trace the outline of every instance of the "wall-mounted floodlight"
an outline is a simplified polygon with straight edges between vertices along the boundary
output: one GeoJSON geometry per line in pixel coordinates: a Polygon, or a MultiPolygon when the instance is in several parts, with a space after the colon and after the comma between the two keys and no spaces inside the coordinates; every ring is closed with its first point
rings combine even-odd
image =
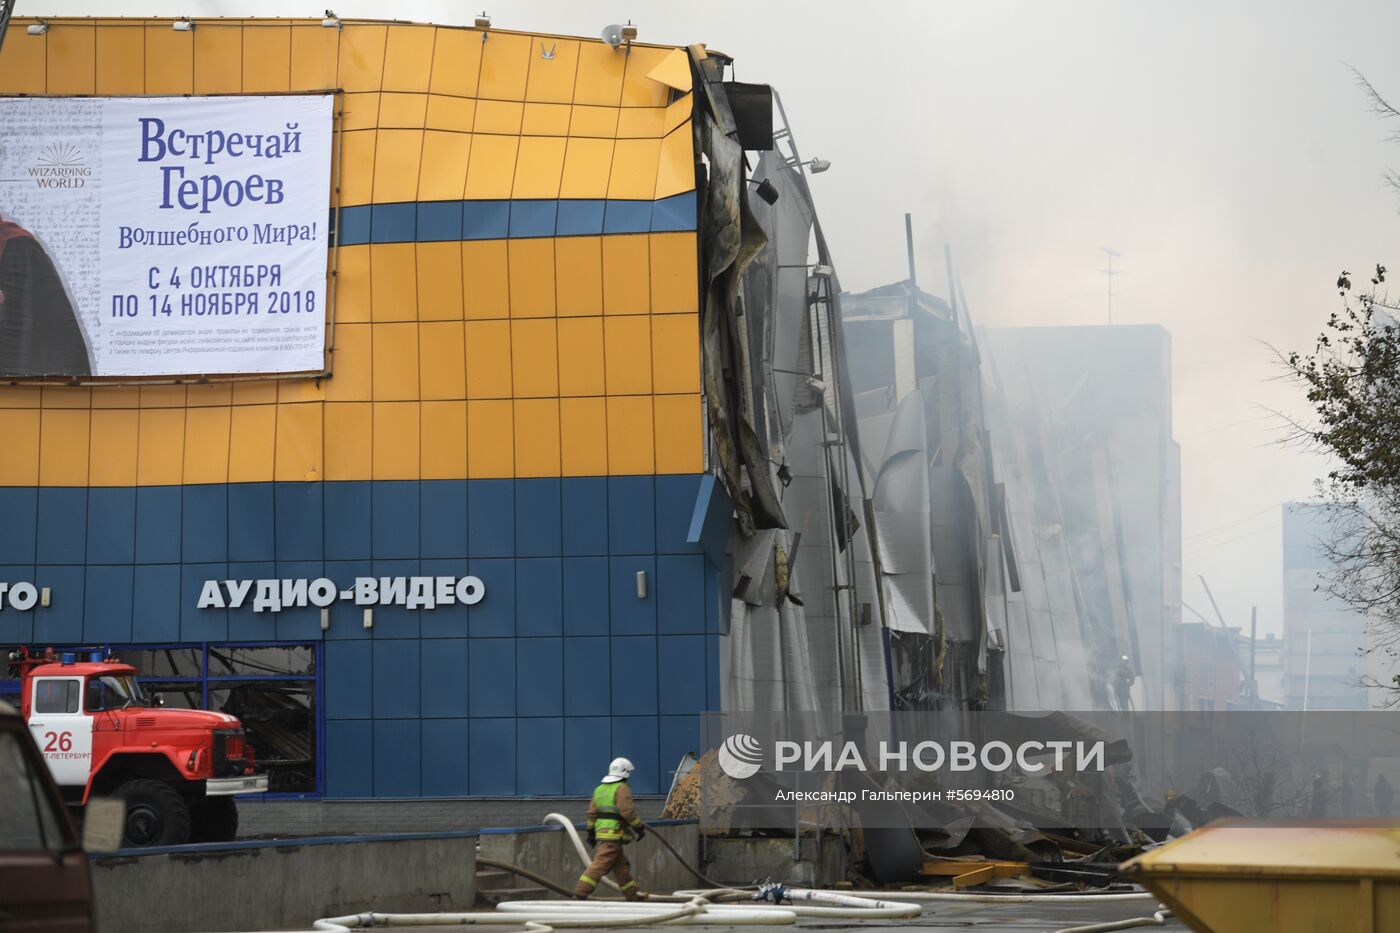
{"type": "Polygon", "coordinates": [[[832,266],[825,264],[817,264],[812,266],[811,273],[812,277],[831,277],[834,273],[832,266]]]}
{"type": "Polygon", "coordinates": [[[637,37],[637,29],[629,20],[626,25],[610,24],[602,30],[601,37],[606,44],[615,49],[630,49],[630,45],[637,37]]]}
{"type": "Polygon", "coordinates": [[[186,18],[175,20],[172,24],[173,31],[184,32],[192,31],[195,25],[194,22],[186,18]]]}
{"type": "Polygon", "coordinates": [[[482,13],[475,17],[474,24],[475,28],[482,31],[482,42],[487,40],[492,21],[486,11],[482,11],[482,13]]]}
{"type": "Polygon", "coordinates": [[[803,163],[811,173],[816,174],[822,173],[828,170],[831,166],[830,161],[818,158],[814,158],[803,163]]]}
{"type": "Polygon", "coordinates": [[[29,36],[41,36],[47,33],[49,29],[49,24],[42,19],[37,22],[29,25],[26,31],[29,36]]]}
{"type": "Polygon", "coordinates": [[[342,22],[339,16],[331,9],[325,9],[325,16],[321,22],[322,27],[338,29],[342,28],[342,22]]]}

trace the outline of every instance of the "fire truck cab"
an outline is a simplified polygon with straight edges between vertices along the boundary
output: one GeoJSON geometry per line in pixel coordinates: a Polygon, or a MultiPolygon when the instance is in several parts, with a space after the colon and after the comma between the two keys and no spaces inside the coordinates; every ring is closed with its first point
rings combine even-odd
{"type": "Polygon", "coordinates": [[[112,796],[123,800],[127,809],[123,845],[137,847],[230,840],[237,834],[238,816],[232,794],[266,792],[268,776],[257,773],[238,718],[213,711],[164,709],[144,695],[131,666],[96,652],[82,661],[74,653],[38,658],[16,656],[22,677],[21,713],[68,805],[80,809],[91,796],[112,796]]]}

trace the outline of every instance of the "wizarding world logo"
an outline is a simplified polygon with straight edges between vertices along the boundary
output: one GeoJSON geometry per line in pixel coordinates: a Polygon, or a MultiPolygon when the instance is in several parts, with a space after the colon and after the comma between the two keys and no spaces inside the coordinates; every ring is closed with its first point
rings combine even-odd
{"type": "Polygon", "coordinates": [[[39,188],[83,188],[93,173],[79,148],[67,142],[55,142],[44,148],[38,156],[34,165],[29,168],[29,173],[39,188]]]}
{"type": "Polygon", "coordinates": [[[718,753],[719,764],[726,775],[738,781],[751,777],[759,771],[762,765],[763,753],[762,746],[753,736],[743,733],[737,733],[728,737],[719,748],[718,753]]]}

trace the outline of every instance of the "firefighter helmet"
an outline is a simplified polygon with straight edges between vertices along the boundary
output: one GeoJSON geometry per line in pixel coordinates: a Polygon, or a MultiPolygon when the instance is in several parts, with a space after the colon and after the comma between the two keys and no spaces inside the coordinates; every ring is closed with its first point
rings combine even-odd
{"type": "Polygon", "coordinates": [[[603,783],[613,783],[627,780],[635,769],[633,763],[627,758],[620,757],[615,759],[610,763],[607,776],[603,777],[603,783]]]}

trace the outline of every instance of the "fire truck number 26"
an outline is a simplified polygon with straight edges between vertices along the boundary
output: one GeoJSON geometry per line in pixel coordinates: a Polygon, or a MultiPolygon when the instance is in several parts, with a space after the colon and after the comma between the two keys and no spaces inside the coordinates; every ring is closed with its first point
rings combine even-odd
{"type": "Polygon", "coordinates": [[[72,750],[73,742],[71,730],[61,732],[48,732],[44,733],[45,742],[43,751],[47,753],[56,752],[68,752],[72,750]]]}

